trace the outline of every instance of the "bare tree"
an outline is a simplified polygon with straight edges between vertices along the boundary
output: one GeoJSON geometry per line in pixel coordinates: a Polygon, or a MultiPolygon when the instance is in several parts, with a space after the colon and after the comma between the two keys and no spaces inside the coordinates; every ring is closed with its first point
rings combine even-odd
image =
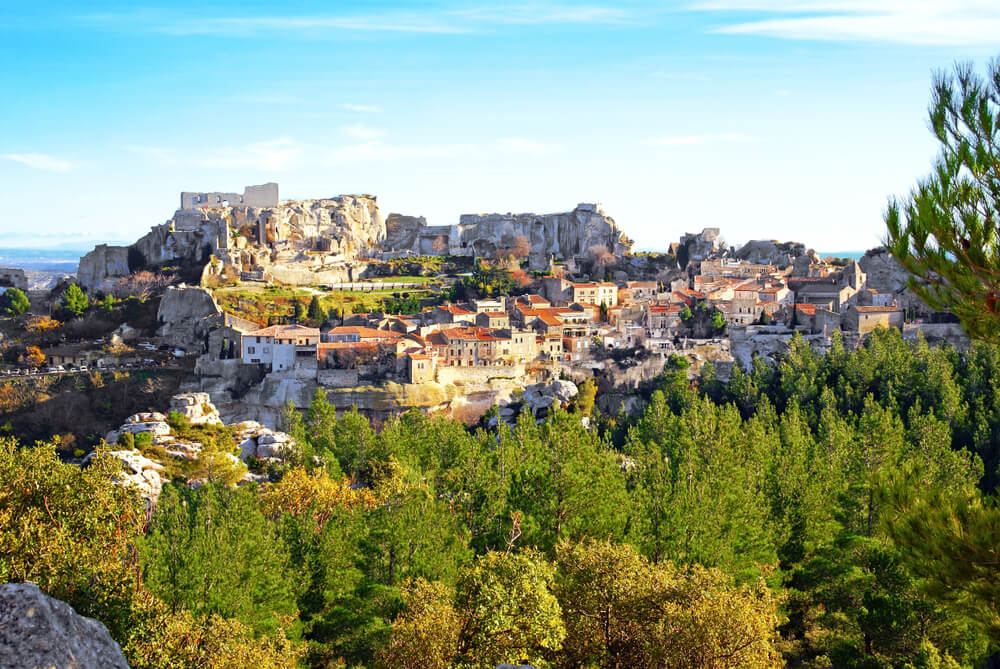
{"type": "Polygon", "coordinates": [[[597,244],[588,248],[588,252],[594,264],[595,268],[603,267],[612,263],[616,260],[615,256],[611,253],[605,245],[597,244]]]}
{"type": "Polygon", "coordinates": [[[173,274],[163,274],[142,270],[133,273],[129,276],[120,278],[113,286],[111,291],[114,296],[121,299],[133,296],[145,301],[153,292],[161,291],[176,280],[177,276],[173,274]]]}

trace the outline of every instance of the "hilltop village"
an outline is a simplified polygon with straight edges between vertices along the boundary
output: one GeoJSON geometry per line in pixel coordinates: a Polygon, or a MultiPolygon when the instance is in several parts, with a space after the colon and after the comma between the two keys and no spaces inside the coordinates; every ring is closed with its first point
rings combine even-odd
{"type": "Polygon", "coordinates": [[[852,347],[879,326],[963,346],[963,335],[949,314],[931,314],[906,287],[907,275],[883,249],[874,249],[858,260],[823,258],[800,244],[753,240],[738,249],[724,246],[718,227],[682,235],[659,253],[640,253],[599,204],[580,204],[570,212],[554,214],[475,214],[462,216],[458,225],[430,226],[420,217],[381,213],[373,195],[348,195],[318,200],[280,201],[276,183],[233,193],[184,192],[175,215],[129,247],[99,246],[81,260],[76,282],[87,295],[81,319],[106,326],[51,328],[56,335],[31,337],[38,321],[58,314],[63,285],[52,291],[31,291],[18,270],[0,270],[0,284],[28,291],[32,306],[23,332],[6,328],[5,375],[161,367],[178,370],[177,390],[207,393],[227,421],[253,419],[274,427],[288,402],[304,408],[319,388],[340,411],[355,407],[376,421],[414,407],[474,422],[496,406],[507,417],[528,397],[551,403],[552,394],[524,392],[556,382],[596,382],[600,409],[608,413],[638,409],[635,389],[660,373],[668,356],[683,357],[692,379],[708,371],[727,379],[735,363],[747,369],[757,358],[770,363],[798,334],[815,347],[827,348],[835,336],[852,347]],[[33,340],[39,353],[24,355],[33,340]]]}

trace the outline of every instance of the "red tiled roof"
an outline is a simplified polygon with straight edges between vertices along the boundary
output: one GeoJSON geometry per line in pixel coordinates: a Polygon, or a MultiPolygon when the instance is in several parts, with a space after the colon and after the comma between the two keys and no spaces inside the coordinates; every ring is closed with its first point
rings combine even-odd
{"type": "Polygon", "coordinates": [[[245,333],[245,336],[272,337],[311,336],[319,337],[319,329],[301,325],[302,324],[289,324],[287,325],[274,325],[258,330],[245,333]]]}

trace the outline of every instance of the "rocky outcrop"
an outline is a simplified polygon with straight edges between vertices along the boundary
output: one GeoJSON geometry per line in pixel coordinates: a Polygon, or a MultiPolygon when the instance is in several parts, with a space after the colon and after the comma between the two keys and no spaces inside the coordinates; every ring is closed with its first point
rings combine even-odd
{"type": "Polygon", "coordinates": [[[119,646],[101,622],[79,615],[66,603],[46,595],[33,583],[8,583],[0,586],[0,667],[7,669],[37,669],[42,667],[79,668],[99,667],[109,669],[128,669],[128,665],[119,646]]]}
{"type": "Polygon", "coordinates": [[[383,244],[383,249],[387,251],[406,251],[417,252],[420,234],[427,226],[427,220],[423,217],[408,216],[396,213],[390,213],[386,219],[386,237],[383,244]]]}
{"type": "Polygon", "coordinates": [[[159,324],[158,333],[169,345],[192,352],[200,352],[203,348],[207,334],[221,324],[222,310],[207,289],[182,285],[168,287],[161,298],[157,314],[157,320],[159,324]]]}
{"type": "Polygon", "coordinates": [[[145,500],[148,506],[154,505],[161,493],[163,484],[168,480],[164,474],[165,466],[161,463],[144,456],[140,451],[134,449],[109,451],[105,455],[121,461],[123,465],[121,474],[114,481],[127,488],[135,489],[141,498],[145,500]]]}
{"type": "Polygon", "coordinates": [[[920,313],[931,313],[928,308],[913,291],[908,288],[908,281],[912,275],[883,247],[878,247],[867,251],[863,257],[858,260],[858,264],[867,277],[866,282],[867,287],[882,293],[892,293],[900,307],[920,313]]]}
{"type": "Polygon", "coordinates": [[[128,259],[129,255],[129,247],[101,244],[81,258],[79,264],[77,272],[77,281],[81,286],[90,291],[108,291],[117,280],[130,274],[128,259]]]}
{"type": "Polygon", "coordinates": [[[807,253],[804,244],[793,242],[780,243],[774,240],[751,240],[738,250],[735,254],[737,258],[756,264],[770,264],[780,269],[786,268],[793,264],[798,257],[807,253]]]}
{"type": "Polygon", "coordinates": [[[542,414],[552,408],[557,403],[561,406],[566,406],[579,392],[577,386],[571,381],[557,379],[550,382],[531,385],[526,387],[522,396],[522,401],[536,416],[542,414]]]}
{"type": "Polygon", "coordinates": [[[99,246],[80,260],[79,280],[86,289],[108,290],[117,279],[137,270],[172,265],[206,265],[215,256],[214,267],[218,273],[227,266],[238,272],[287,274],[283,280],[289,283],[316,283],[315,272],[331,272],[350,280],[349,271],[337,266],[368,255],[380,247],[387,233],[374,195],[345,195],[324,199],[281,202],[274,207],[224,206],[177,210],[171,220],[151,228],[150,232],[128,247],[99,246]]]}
{"type": "MultiPolygon", "coordinates": [[[[106,436],[105,441],[110,444],[122,444],[124,435],[131,434],[128,444],[137,443],[134,436],[144,432],[150,435],[148,443],[154,450],[145,453],[133,448],[108,451],[107,455],[123,462],[122,472],[116,480],[121,485],[134,488],[149,505],[154,505],[167,478],[165,463],[171,458],[177,461],[196,461],[203,455],[204,444],[196,440],[198,432],[184,432],[186,439],[175,433],[167,422],[167,416],[158,412],[146,412],[129,416],[123,425],[106,436]]],[[[262,464],[280,461],[298,453],[298,447],[288,434],[267,428],[254,421],[245,421],[233,425],[232,453],[223,452],[232,463],[245,470],[239,462],[254,457],[262,464]],[[237,459],[235,452],[238,447],[240,455],[237,459]]],[[[170,401],[171,410],[181,413],[193,427],[223,425],[219,412],[205,392],[175,394],[170,401]]],[[[241,482],[259,481],[261,476],[247,472],[241,482]]],[[[218,443],[219,431],[209,431],[208,435],[218,443]]],[[[194,481],[189,479],[186,484],[191,485],[194,481]]]]}
{"type": "Polygon", "coordinates": [[[530,245],[530,263],[533,268],[545,268],[550,257],[562,258],[587,257],[603,251],[620,257],[631,250],[632,243],[618,227],[614,220],[597,204],[580,204],[571,212],[541,215],[531,213],[519,214],[470,214],[461,216],[458,226],[453,226],[449,240],[449,249],[451,253],[489,257],[494,256],[499,249],[515,248],[518,237],[525,237],[530,245]]]}
{"type": "Polygon", "coordinates": [[[173,396],[170,401],[170,410],[182,414],[191,425],[216,425],[223,424],[218,411],[212,403],[207,393],[197,392],[193,393],[181,393],[173,396]]]}
{"type": "Polygon", "coordinates": [[[580,204],[570,212],[540,215],[532,213],[514,214],[469,214],[461,216],[458,225],[428,226],[424,218],[391,214],[386,222],[387,234],[383,249],[392,252],[404,252],[420,255],[445,255],[472,256],[492,258],[499,251],[518,248],[522,236],[530,248],[529,260],[532,267],[540,269],[546,267],[550,257],[567,258],[592,256],[599,253],[610,253],[620,257],[631,249],[632,243],[598,204],[580,204]]]}

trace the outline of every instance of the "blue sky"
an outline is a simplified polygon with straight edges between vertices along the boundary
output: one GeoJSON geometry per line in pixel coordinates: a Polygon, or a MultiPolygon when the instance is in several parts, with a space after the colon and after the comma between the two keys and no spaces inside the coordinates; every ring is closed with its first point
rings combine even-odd
{"type": "Polygon", "coordinates": [[[868,248],[882,235],[881,212],[889,195],[905,193],[928,169],[936,149],[925,120],[932,71],[969,59],[981,67],[1000,53],[1000,4],[993,0],[700,0],[661,2],[482,4],[468,1],[452,3],[347,2],[1,3],[0,13],[0,153],[0,246],[132,240],[172,215],[182,190],[241,190],[242,185],[278,181],[283,198],[312,198],[347,193],[376,193],[383,210],[426,216],[431,224],[454,223],[463,212],[566,211],[580,202],[599,201],[641,248],[663,248],[682,233],[716,225],[732,244],[754,238],[796,239],[824,252],[868,248]]]}

